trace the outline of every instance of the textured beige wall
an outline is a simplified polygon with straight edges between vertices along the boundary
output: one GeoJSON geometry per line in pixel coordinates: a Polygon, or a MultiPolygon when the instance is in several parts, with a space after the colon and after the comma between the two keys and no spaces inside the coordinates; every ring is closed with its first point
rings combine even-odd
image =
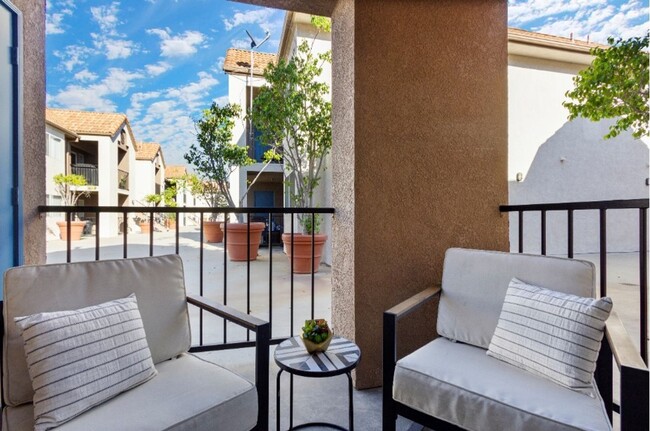
{"type": "MultiPolygon", "coordinates": [[[[333,43],[334,146],[333,151],[335,221],[334,226],[333,303],[333,323],[340,333],[354,338],[364,355],[356,374],[357,388],[381,385],[381,344],[382,312],[420,290],[440,281],[445,250],[452,246],[504,250],[508,247],[507,219],[499,214],[498,205],[507,202],[507,64],[506,1],[341,0],[334,12],[333,43]]],[[[406,347],[414,347],[435,336],[434,319],[425,324],[409,318],[405,323],[406,347]]]]}
{"type": "Polygon", "coordinates": [[[45,0],[11,0],[22,13],[23,17],[23,38],[22,42],[23,54],[23,122],[24,126],[23,141],[23,156],[24,181],[23,185],[24,227],[24,255],[26,264],[45,263],[45,222],[40,217],[37,211],[37,206],[45,203],[45,46],[45,0]]]}

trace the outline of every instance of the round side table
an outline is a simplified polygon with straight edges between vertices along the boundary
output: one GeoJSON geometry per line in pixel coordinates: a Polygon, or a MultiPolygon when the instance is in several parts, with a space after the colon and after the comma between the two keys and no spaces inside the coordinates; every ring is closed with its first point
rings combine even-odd
{"type": "Polygon", "coordinates": [[[295,336],[286,340],[277,346],[274,355],[274,360],[280,369],[277,375],[276,412],[276,420],[277,430],[280,431],[281,391],[281,374],[286,371],[290,377],[290,403],[289,430],[295,430],[311,426],[324,426],[342,430],[346,429],[338,425],[324,422],[312,422],[293,426],[293,379],[294,375],[313,378],[322,378],[345,374],[348,378],[349,412],[349,430],[354,431],[353,410],[353,389],[351,372],[359,362],[361,354],[359,347],[351,341],[342,337],[334,336],[327,351],[311,354],[307,352],[299,336],[295,336]]]}

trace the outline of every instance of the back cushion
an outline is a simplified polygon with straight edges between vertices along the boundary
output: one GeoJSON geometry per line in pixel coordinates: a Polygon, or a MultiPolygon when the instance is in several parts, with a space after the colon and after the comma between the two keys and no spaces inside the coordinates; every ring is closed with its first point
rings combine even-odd
{"type": "Polygon", "coordinates": [[[566,293],[584,297],[595,297],[595,269],[593,263],[577,260],[532,255],[465,249],[449,249],[446,253],[443,270],[442,287],[438,313],[437,330],[440,335],[450,339],[487,349],[495,331],[508,287],[512,278],[517,278],[527,283],[566,293]]]}
{"type": "Polygon", "coordinates": [[[4,318],[5,332],[3,342],[3,392],[5,401],[10,407],[33,401],[33,392],[28,372],[20,330],[14,322],[14,317],[30,315],[41,312],[72,310],[126,297],[132,293],[136,293],[148,344],[155,364],[188,351],[191,340],[182,262],[177,254],[157,257],[21,267],[9,269],[4,275],[4,318]]]}

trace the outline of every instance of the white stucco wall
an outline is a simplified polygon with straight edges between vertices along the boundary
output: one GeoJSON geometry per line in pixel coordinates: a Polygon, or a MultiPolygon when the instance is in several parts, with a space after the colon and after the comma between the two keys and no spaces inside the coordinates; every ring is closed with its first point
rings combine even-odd
{"type": "MultiPolygon", "coordinates": [[[[65,174],[65,145],[65,134],[58,129],[46,124],[46,196],[59,196],[55,189],[53,178],[56,174],[65,174]]],[[[46,204],[54,204],[51,200],[46,204]]]]}
{"type": "MultiPolygon", "coordinates": [[[[632,138],[629,133],[608,141],[603,140],[610,122],[595,123],[583,119],[567,122],[568,112],[562,105],[567,91],[573,88],[572,76],[587,65],[510,55],[509,60],[509,155],[508,172],[510,204],[539,203],[648,198],[648,187],[644,184],[648,175],[649,159],[647,143],[632,138]],[[522,173],[523,182],[516,182],[517,173],[522,173]]],[[[609,211],[607,218],[608,251],[638,251],[638,221],[636,211],[609,211]]],[[[575,213],[574,253],[598,252],[598,215],[595,211],[575,213]]],[[[548,213],[547,218],[547,253],[552,254],[565,254],[567,249],[566,214],[548,213]]],[[[524,251],[540,252],[540,217],[538,213],[526,215],[524,222],[524,251]]],[[[518,242],[518,218],[513,214],[510,218],[510,236],[511,250],[516,250],[518,242]]]]}
{"type": "Polygon", "coordinates": [[[155,168],[154,163],[150,160],[135,160],[135,166],[130,171],[130,176],[132,179],[130,191],[130,197],[131,201],[134,206],[146,206],[148,205],[145,199],[147,195],[155,193],[155,168]]]}

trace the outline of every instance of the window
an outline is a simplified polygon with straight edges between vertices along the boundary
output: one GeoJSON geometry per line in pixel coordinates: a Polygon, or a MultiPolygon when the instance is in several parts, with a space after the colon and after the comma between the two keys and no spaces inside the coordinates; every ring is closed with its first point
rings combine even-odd
{"type": "Polygon", "coordinates": [[[54,159],[60,160],[64,159],[65,148],[65,144],[62,139],[51,134],[47,132],[46,137],[47,137],[46,148],[46,155],[54,159]]]}

